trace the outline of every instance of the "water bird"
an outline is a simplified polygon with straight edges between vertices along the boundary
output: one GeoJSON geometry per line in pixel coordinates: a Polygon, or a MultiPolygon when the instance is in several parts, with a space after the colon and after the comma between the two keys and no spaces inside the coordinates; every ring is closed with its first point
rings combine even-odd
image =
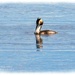
{"type": "Polygon", "coordinates": [[[41,29],[43,25],[44,22],[43,21],[41,18],[37,18],[36,23],[36,28],[34,33],[37,35],[50,35],[58,33],[57,32],[52,30],[42,30],[41,32],[41,29]]]}

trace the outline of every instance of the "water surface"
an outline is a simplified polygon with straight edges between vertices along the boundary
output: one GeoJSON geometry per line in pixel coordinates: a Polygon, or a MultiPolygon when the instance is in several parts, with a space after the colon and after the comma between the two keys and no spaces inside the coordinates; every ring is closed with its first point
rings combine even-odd
{"type": "Polygon", "coordinates": [[[52,72],[58,71],[56,72],[65,71],[75,71],[75,4],[65,3],[47,4],[14,4],[8,3],[10,4],[0,4],[0,69],[1,71],[16,72],[50,72],[54,71],[52,72]],[[39,16],[40,17],[44,20],[44,24],[42,28],[43,29],[49,29],[54,30],[58,32],[59,33],[51,36],[39,36],[40,39],[41,37],[42,42],[41,44],[37,44],[37,36],[34,35],[34,33],[36,25],[36,20],[39,16]]]}

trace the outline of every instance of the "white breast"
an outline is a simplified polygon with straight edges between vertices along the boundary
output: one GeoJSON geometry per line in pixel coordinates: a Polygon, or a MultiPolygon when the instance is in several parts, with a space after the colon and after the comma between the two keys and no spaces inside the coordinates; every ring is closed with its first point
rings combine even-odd
{"type": "Polygon", "coordinates": [[[41,28],[40,24],[35,31],[35,33],[39,33],[41,28]]]}

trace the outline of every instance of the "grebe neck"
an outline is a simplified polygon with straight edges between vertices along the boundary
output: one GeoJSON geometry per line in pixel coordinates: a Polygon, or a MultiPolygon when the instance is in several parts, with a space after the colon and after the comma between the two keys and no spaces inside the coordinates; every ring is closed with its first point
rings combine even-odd
{"type": "Polygon", "coordinates": [[[39,34],[41,30],[42,26],[43,25],[36,25],[35,33],[39,34]]]}

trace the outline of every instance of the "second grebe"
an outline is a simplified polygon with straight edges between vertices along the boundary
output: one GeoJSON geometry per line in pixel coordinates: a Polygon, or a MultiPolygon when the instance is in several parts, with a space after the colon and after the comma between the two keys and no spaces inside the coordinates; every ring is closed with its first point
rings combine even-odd
{"type": "Polygon", "coordinates": [[[37,18],[36,23],[36,29],[34,33],[40,35],[50,35],[58,33],[56,31],[48,30],[43,30],[41,31],[42,26],[43,24],[43,20],[41,18],[37,18]]]}

